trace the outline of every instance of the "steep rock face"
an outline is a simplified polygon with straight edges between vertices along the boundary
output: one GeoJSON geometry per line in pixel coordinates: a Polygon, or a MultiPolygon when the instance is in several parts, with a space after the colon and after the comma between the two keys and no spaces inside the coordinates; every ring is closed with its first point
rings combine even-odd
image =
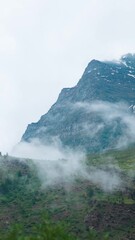
{"type": "MultiPolygon", "coordinates": [[[[118,61],[113,62],[109,61],[104,62],[93,60],[89,63],[82,76],[82,77],[76,86],[71,88],[64,88],[61,92],[56,103],[51,108],[38,122],[28,125],[27,129],[22,138],[22,141],[30,141],[33,139],[38,138],[43,143],[51,143],[55,137],[59,138],[63,144],[72,147],[82,147],[90,152],[101,151],[105,149],[115,147],[120,144],[120,139],[124,138],[124,131],[128,131],[129,126],[126,125],[127,114],[131,115],[133,113],[128,113],[128,107],[135,104],[135,55],[127,54],[118,61]],[[123,106],[123,102],[128,105],[123,106]],[[111,115],[115,112],[115,116],[111,115]],[[110,116],[112,116],[110,121],[110,116]]],[[[130,136],[126,136],[127,139],[130,136]]]]}

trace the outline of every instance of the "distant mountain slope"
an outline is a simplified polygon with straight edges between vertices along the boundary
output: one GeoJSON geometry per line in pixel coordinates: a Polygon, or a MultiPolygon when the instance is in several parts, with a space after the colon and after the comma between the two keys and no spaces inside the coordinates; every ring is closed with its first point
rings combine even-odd
{"type": "Polygon", "coordinates": [[[51,143],[55,138],[59,138],[64,145],[72,147],[82,147],[90,152],[101,151],[105,149],[118,147],[128,143],[129,139],[129,144],[135,142],[135,136],[132,135],[133,121],[133,114],[132,114],[135,102],[135,54],[128,54],[121,57],[120,61],[108,61],[104,62],[93,60],[89,63],[82,76],[82,77],[76,86],[71,88],[64,88],[61,92],[56,103],[50,109],[47,114],[43,115],[38,122],[28,125],[27,129],[22,138],[22,141],[30,141],[33,139],[38,138],[43,143],[51,143]],[[129,109],[132,104],[132,107],[129,109]]]}

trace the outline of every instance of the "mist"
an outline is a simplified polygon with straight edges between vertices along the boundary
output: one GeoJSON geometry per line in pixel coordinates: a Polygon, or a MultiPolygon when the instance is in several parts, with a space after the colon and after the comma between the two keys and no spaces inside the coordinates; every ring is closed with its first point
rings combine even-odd
{"type": "Polygon", "coordinates": [[[94,101],[90,103],[86,102],[80,102],[76,103],[73,107],[75,111],[78,109],[83,109],[81,110],[88,114],[88,118],[84,124],[82,124],[82,127],[86,134],[93,138],[99,134],[102,129],[103,131],[105,127],[108,126],[112,128],[111,133],[112,131],[112,135],[116,130],[119,122],[121,129],[122,134],[116,139],[115,143],[114,148],[117,148],[122,149],[127,147],[133,143],[135,143],[135,115],[128,104],[123,102],[113,103],[102,101],[94,101]],[[100,123],[91,123],[88,121],[91,114],[94,114],[101,119],[100,123]]]}
{"type": "MultiPolygon", "coordinates": [[[[87,165],[87,154],[85,150],[81,148],[73,149],[70,147],[65,146],[64,147],[58,135],[52,139],[52,143],[46,144],[41,143],[39,139],[34,139],[30,142],[22,142],[15,146],[15,147],[11,153],[11,155],[21,158],[27,158],[32,159],[38,170],[38,174],[42,182],[42,187],[52,186],[60,184],[67,184],[72,185],[76,179],[86,180],[100,187],[105,191],[111,192],[122,188],[125,184],[121,176],[121,171],[116,163],[115,159],[105,159],[105,164],[96,167],[92,164],[87,165]]],[[[86,135],[90,135],[94,139],[105,126],[108,125],[112,126],[112,132],[116,130],[116,122],[118,118],[123,127],[122,134],[117,140],[115,148],[122,149],[135,142],[135,118],[134,114],[130,110],[129,105],[121,102],[117,103],[112,103],[100,101],[96,101],[91,103],[83,102],[79,102],[70,106],[75,112],[77,109],[81,109],[86,113],[90,114],[94,113],[102,119],[102,123],[94,123],[86,122],[82,123],[82,127],[86,135]]]]}
{"type": "Polygon", "coordinates": [[[92,165],[88,166],[87,163],[87,159],[85,151],[70,149],[72,148],[62,146],[62,144],[59,139],[55,139],[53,145],[44,145],[40,143],[38,139],[33,139],[35,140],[29,143],[23,142],[17,145],[12,151],[12,155],[21,158],[27,158],[32,159],[38,170],[38,175],[42,183],[42,187],[45,188],[49,186],[56,186],[61,184],[67,187],[72,187],[76,179],[85,180],[101,188],[105,191],[112,192],[122,187],[123,183],[120,176],[120,169],[115,164],[111,165],[109,160],[109,163],[101,167],[96,167],[92,165]]]}

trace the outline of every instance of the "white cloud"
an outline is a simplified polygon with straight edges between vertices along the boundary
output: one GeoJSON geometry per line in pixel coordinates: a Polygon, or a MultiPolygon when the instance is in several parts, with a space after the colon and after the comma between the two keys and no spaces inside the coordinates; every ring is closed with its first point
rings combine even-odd
{"type": "Polygon", "coordinates": [[[86,163],[86,159],[85,152],[81,151],[76,151],[70,148],[63,147],[61,142],[57,139],[50,145],[42,145],[36,138],[30,143],[22,142],[16,146],[12,152],[13,156],[28,158],[32,159],[37,166],[38,174],[42,182],[43,187],[55,185],[59,184],[64,184],[64,186],[69,188],[73,183],[75,179],[83,179],[88,181],[102,188],[105,191],[110,192],[123,188],[124,182],[121,178],[121,171],[117,165],[113,163],[112,159],[108,159],[109,164],[102,164],[102,166],[98,167],[91,165],[88,166],[86,163]],[[110,160],[112,161],[112,165],[110,161],[110,160]]]}
{"type": "Polygon", "coordinates": [[[135,116],[134,114],[130,112],[129,107],[128,105],[122,102],[117,103],[113,103],[102,101],[94,101],[91,103],[83,102],[79,102],[73,105],[75,110],[79,108],[80,108],[86,112],[87,112],[88,116],[91,114],[96,113],[96,116],[100,117],[103,120],[99,123],[96,123],[94,128],[94,123],[92,128],[96,130],[91,132],[92,124],[86,124],[87,122],[84,124],[82,123],[83,130],[89,134],[92,138],[96,136],[100,130],[105,128],[107,125],[110,126],[112,133],[116,131],[116,126],[118,126],[117,120],[121,121],[120,122],[119,124],[121,127],[121,131],[122,129],[121,135],[116,140],[114,148],[124,148],[135,142],[135,130],[134,132],[135,126],[135,116]]]}

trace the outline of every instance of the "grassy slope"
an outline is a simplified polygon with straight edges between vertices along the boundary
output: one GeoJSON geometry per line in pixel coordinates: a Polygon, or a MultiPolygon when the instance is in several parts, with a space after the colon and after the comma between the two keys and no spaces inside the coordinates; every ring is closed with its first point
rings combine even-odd
{"type": "Polygon", "coordinates": [[[135,179],[133,173],[135,169],[135,151],[133,148],[122,151],[113,151],[99,155],[88,156],[88,166],[93,165],[102,167],[105,163],[113,159],[119,166],[123,170],[122,174],[122,178],[126,179],[127,186],[123,190],[112,193],[107,193],[103,192],[98,185],[94,185],[88,181],[78,179],[71,185],[63,186],[62,184],[58,186],[54,186],[43,189],[41,184],[38,178],[36,168],[30,160],[20,161],[16,159],[1,158],[0,163],[0,231],[2,235],[9,232],[9,229],[12,224],[21,223],[24,228],[24,232],[29,235],[30,233],[36,234],[36,230],[32,228],[41,222],[41,218],[44,213],[47,214],[53,223],[62,222],[66,225],[67,230],[74,235],[76,239],[89,239],[89,228],[95,229],[98,234],[93,239],[104,239],[103,236],[105,233],[109,233],[109,239],[119,239],[123,240],[130,239],[135,239],[135,185],[134,183],[135,179]]]}

